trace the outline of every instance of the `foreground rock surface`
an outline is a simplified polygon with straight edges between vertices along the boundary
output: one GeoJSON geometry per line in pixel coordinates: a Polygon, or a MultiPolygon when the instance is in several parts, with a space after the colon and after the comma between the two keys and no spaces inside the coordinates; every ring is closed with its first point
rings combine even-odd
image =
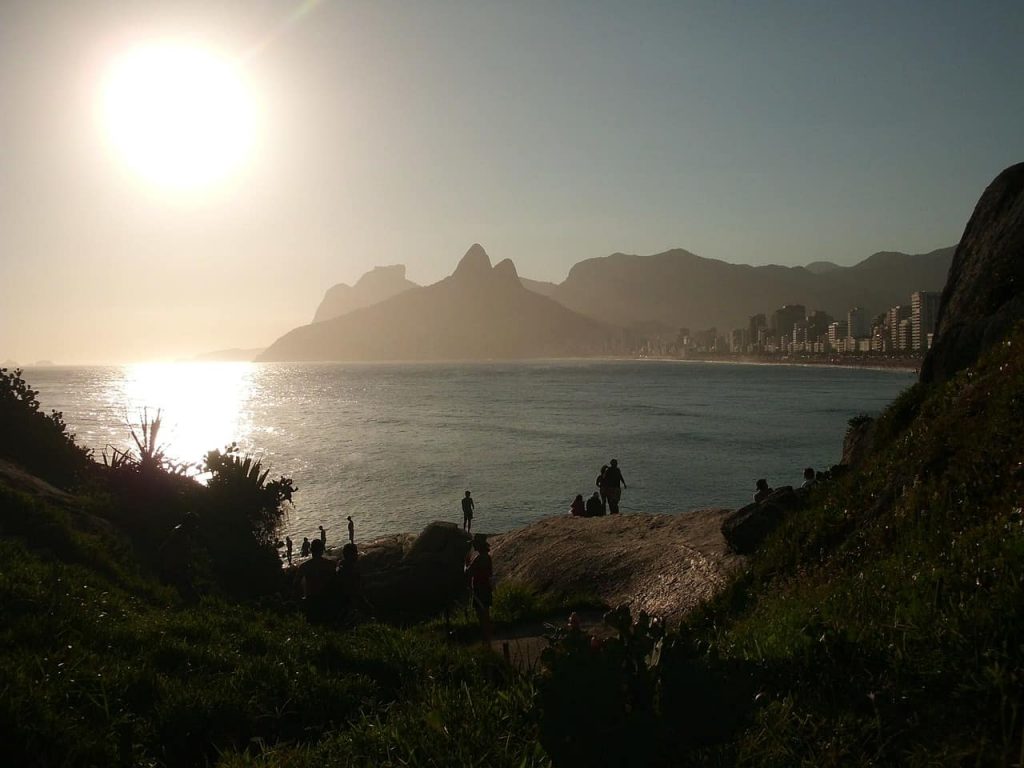
{"type": "Polygon", "coordinates": [[[729,510],[697,510],[674,515],[631,514],[591,518],[558,517],[542,520],[521,529],[489,537],[497,580],[514,580],[545,591],[596,596],[611,606],[629,602],[634,611],[644,610],[674,621],[724,587],[728,574],[745,560],[729,552],[719,529],[729,510]]]}

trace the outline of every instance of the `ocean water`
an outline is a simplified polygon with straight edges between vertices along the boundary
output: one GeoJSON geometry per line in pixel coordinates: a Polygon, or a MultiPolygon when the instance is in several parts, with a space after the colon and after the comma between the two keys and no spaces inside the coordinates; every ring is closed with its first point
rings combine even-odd
{"type": "Polygon", "coordinates": [[[467,364],[297,364],[189,363],[28,369],[25,374],[46,410],[60,410],[80,441],[96,451],[130,445],[129,422],[138,422],[142,408],[163,410],[161,441],[170,457],[198,462],[206,451],[233,441],[262,458],[273,474],[291,476],[299,489],[285,530],[299,540],[323,523],[332,541],[345,537],[345,515],[353,515],[360,539],[420,529],[435,518],[461,522],[460,498],[468,488],[476,501],[475,529],[490,532],[506,530],[545,516],[565,514],[575,493],[591,494],[600,466],[617,457],[628,486],[622,497],[622,510],[669,514],[710,506],[738,507],[750,498],[756,477],[766,477],[772,485],[799,484],[804,466],[823,468],[839,461],[846,420],[860,412],[877,413],[915,380],[909,372],[840,368],[657,361],[543,361],[467,364]]]}

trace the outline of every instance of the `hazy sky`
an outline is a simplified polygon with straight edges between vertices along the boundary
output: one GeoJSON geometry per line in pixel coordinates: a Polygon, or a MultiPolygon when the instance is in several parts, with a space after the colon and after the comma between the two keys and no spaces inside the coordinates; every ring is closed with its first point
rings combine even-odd
{"type": "Polygon", "coordinates": [[[1024,81],[1020,68],[1023,2],[551,2],[134,2],[7,0],[0,4],[0,360],[73,362],[184,357],[219,348],[264,346],[292,326],[309,321],[327,286],[352,281],[375,264],[406,262],[410,279],[426,284],[447,275],[472,241],[482,242],[495,261],[510,256],[524,276],[560,282],[575,261],[619,251],[651,254],[674,246],[733,262],[799,264],[823,258],[849,265],[878,250],[925,251],[956,242],[982,189],[1001,168],[1024,159],[1024,81]],[[134,47],[167,38],[193,41],[225,56],[241,56],[258,111],[249,159],[223,181],[187,192],[157,186],[130,171],[96,118],[110,62],[134,47]]]}

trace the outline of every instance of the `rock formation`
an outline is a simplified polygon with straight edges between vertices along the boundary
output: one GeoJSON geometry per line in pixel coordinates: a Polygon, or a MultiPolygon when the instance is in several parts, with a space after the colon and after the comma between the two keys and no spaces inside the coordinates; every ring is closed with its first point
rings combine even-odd
{"type": "Polygon", "coordinates": [[[492,268],[489,257],[480,245],[471,246],[451,276],[431,286],[412,288],[386,300],[333,319],[297,328],[277,340],[259,359],[265,361],[366,360],[456,360],[513,359],[611,354],[617,351],[617,333],[608,326],[567,309],[556,302],[524,288],[511,261],[506,260],[492,268]]]}
{"type": "Polygon", "coordinates": [[[321,322],[338,317],[360,308],[373,305],[417,286],[416,284],[406,279],[406,265],[399,264],[388,266],[379,266],[366,273],[352,286],[343,283],[335,285],[328,290],[316,311],[313,322],[321,322]]]}
{"type": "Polygon", "coordinates": [[[1008,168],[998,175],[982,195],[968,223],[954,256],[947,283],[943,292],[933,344],[922,365],[921,380],[925,382],[945,380],[959,370],[972,364],[984,349],[1003,338],[1024,316],[1024,162],[1008,168]]]}

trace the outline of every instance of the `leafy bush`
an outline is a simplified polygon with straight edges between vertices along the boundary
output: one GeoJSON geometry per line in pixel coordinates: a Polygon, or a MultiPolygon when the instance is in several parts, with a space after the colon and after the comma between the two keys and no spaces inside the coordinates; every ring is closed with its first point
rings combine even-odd
{"type": "Polygon", "coordinates": [[[47,415],[40,411],[37,391],[28,386],[18,368],[12,372],[0,367],[0,457],[12,460],[59,487],[68,488],[74,485],[89,466],[89,451],[77,445],[60,412],[54,411],[47,415]]]}

